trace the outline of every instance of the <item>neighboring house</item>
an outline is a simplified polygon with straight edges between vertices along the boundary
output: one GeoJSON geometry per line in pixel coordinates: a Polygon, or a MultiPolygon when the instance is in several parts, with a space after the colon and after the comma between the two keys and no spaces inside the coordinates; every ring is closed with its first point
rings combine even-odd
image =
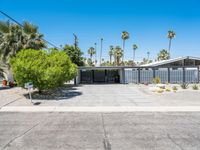
{"type": "Polygon", "coordinates": [[[199,74],[200,58],[196,57],[187,56],[185,57],[180,57],[173,59],[158,61],[136,67],[132,67],[122,66],[118,67],[114,66],[108,67],[79,67],[78,74],[76,81],[77,84],[83,84],[104,83],[152,83],[153,79],[153,78],[158,77],[160,78],[162,83],[180,83],[184,82],[191,83],[198,83],[199,81],[199,74]]]}

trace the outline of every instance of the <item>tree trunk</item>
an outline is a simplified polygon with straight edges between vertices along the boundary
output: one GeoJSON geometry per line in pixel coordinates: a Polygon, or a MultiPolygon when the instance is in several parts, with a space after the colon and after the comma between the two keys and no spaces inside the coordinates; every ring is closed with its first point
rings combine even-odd
{"type": "Polygon", "coordinates": [[[6,68],[5,67],[4,71],[6,75],[7,76],[5,76],[7,81],[10,82],[14,82],[14,79],[12,71],[10,67],[6,68]]]}
{"type": "Polygon", "coordinates": [[[169,54],[169,58],[171,58],[171,51],[170,53],[171,49],[171,41],[172,39],[170,37],[169,42],[169,49],[168,50],[169,54]]]}
{"type": "Polygon", "coordinates": [[[124,62],[125,50],[125,40],[123,40],[123,53],[122,62],[124,62]]]}
{"type": "Polygon", "coordinates": [[[135,61],[135,50],[133,50],[133,64],[135,61]]]}

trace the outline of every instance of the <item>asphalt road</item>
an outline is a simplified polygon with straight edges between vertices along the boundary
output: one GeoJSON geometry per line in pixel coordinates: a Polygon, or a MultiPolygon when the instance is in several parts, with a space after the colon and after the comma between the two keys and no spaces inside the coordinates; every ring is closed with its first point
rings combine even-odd
{"type": "Polygon", "coordinates": [[[33,149],[44,150],[48,149],[56,150],[54,149],[73,150],[152,150],[200,150],[200,112],[174,113],[176,112],[160,113],[137,112],[129,113],[55,113],[14,113],[2,112],[0,115],[0,149],[10,149],[17,150],[15,149],[26,150],[33,149]]]}

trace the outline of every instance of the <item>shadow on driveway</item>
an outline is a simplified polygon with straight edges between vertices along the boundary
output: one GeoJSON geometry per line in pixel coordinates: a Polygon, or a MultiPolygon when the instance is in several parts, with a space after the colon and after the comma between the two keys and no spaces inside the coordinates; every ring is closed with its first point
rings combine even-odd
{"type": "MultiPolygon", "coordinates": [[[[81,85],[80,86],[68,85],[63,85],[65,86],[61,87],[51,90],[45,91],[41,93],[40,93],[37,91],[31,93],[32,95],[32,99],[35,100],[33,99],[42,100],[67,100],[72,98],[78,96],[82,95],[82,92],[78,91],[77,87],[80,87],[81,85]]],[[[23,95],[28,99],[29,99],[29,94],[27,93],[23,95]]]]}

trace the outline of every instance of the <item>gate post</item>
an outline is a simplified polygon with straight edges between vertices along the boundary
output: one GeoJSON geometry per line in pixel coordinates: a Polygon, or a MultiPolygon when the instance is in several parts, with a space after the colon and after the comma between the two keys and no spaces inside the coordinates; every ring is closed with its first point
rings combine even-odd
{"type": "Polygon", "coordinates": [[[140,83],[140,68],[138,68],[138,83],[140,83]]]}
{"type": "Polygon", "coordinates": [[[200,80],[199,82],[200,78],[200,72],[199,68],[200,70],[199,66],[197,67],[198,73],[198,81],[197,81],[199,84],[200,80]]]}
{"type": "Polygon", "coordinates": [[[168,72],[168,83],[170,83],[170,68],[169,67],[167,68],[168,72]]]}
{"type": "Polygon", "coordinates": [[[153,78],[155,78],[155,67],[151,69],[153,69],[153,78]]]}
{"type": "Polygon", "coordinates": [[[183,67],[183,83],[185,83],[185,67],[183,67]]]}

